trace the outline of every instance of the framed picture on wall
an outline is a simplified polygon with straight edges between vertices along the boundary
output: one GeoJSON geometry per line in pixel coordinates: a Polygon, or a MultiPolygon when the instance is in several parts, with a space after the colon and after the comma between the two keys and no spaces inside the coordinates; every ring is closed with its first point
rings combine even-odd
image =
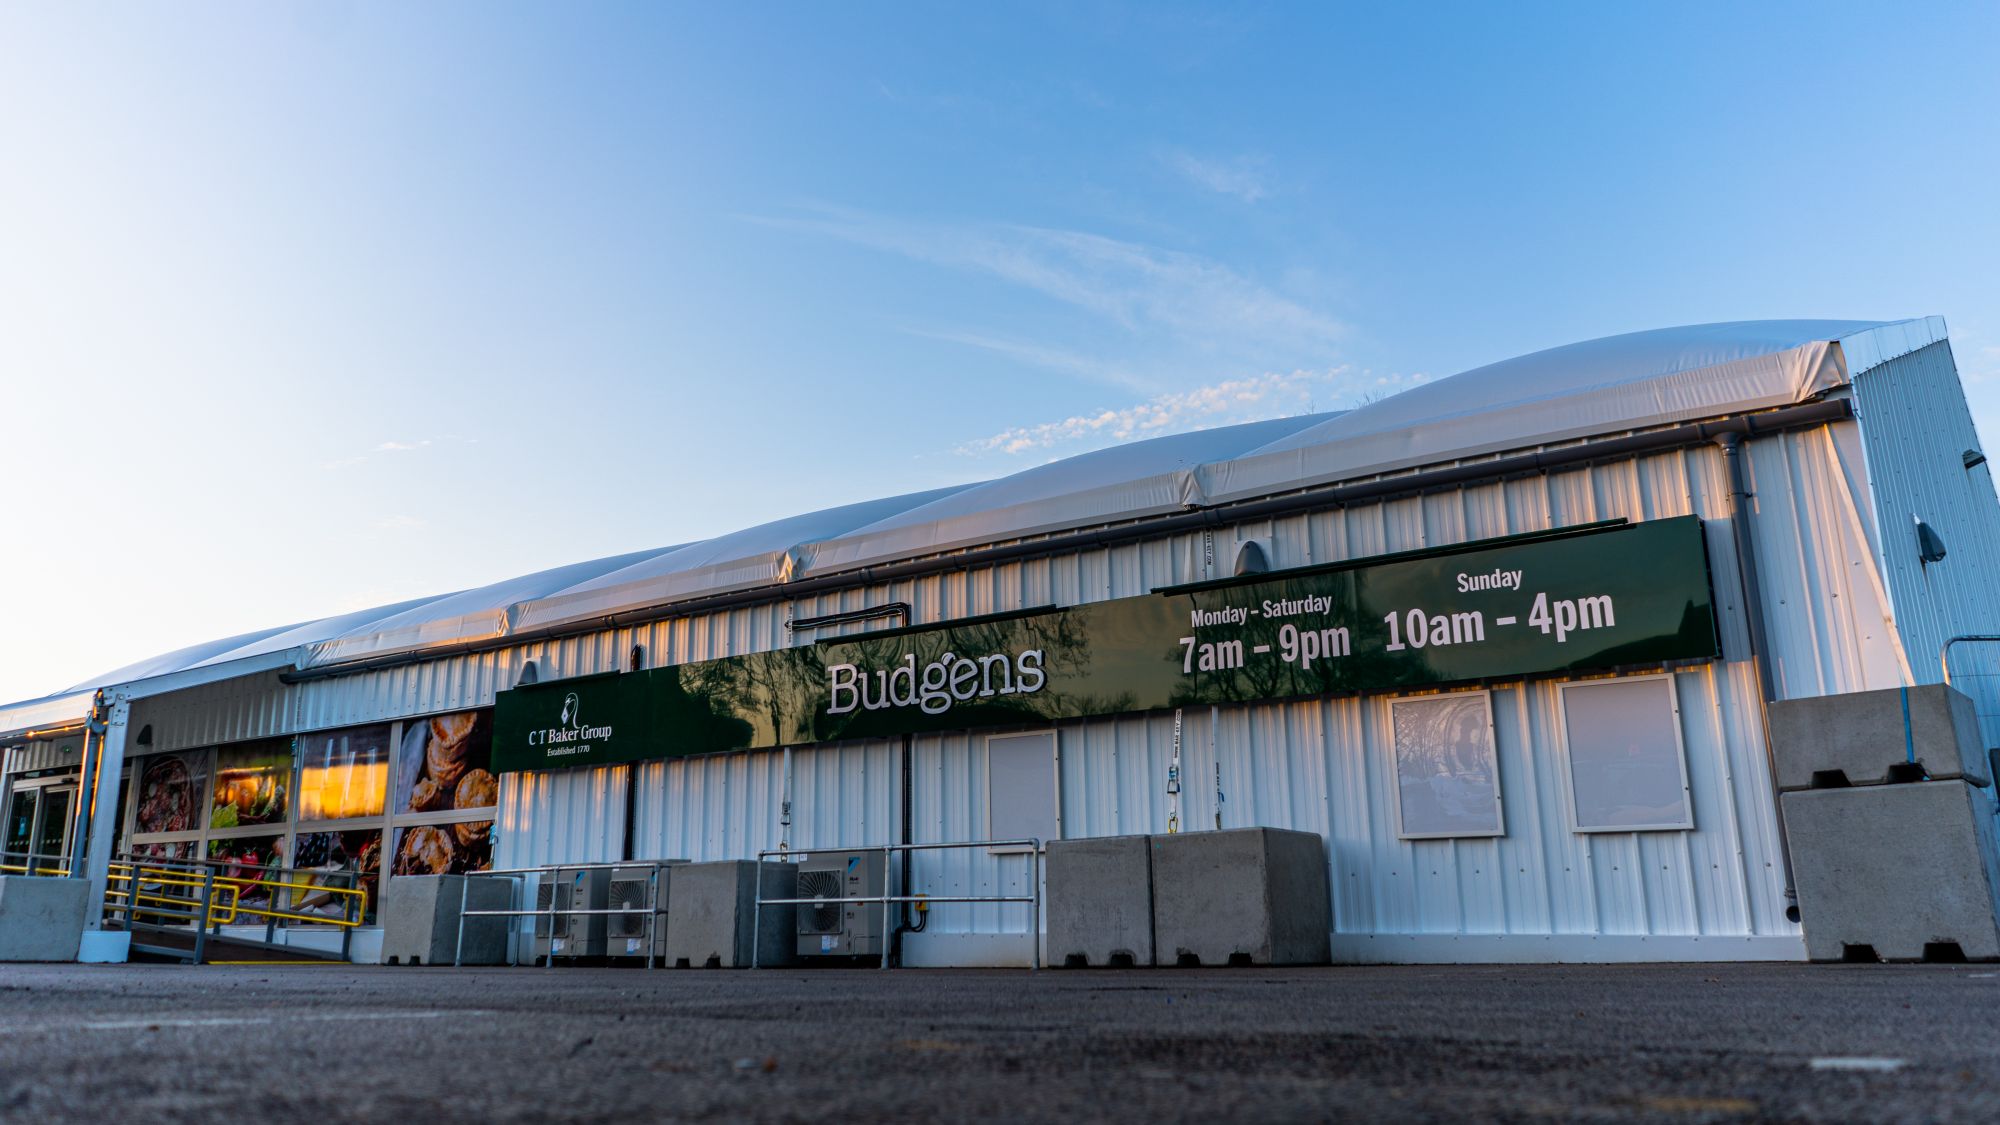
{"type": "Polygon", "coordinates": [[[1685,831],[1694,826],[1674,678],[1670,673],[1563,684],[1560,693],[1576,832],[1685,831]]]}
{"type": "Polygon", "coordinates": [[[1477,691],[1393,700],[1390,705],[1397,797],[1398,834],[1403,840],[1501,836],[1505,833],[1489,692],[1477,691]]]}

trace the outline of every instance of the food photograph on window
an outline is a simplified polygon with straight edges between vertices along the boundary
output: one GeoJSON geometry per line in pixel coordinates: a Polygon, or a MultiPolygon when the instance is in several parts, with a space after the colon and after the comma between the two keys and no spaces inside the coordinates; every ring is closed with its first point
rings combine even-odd
{"type": "Polygon", "coordinates": [[[492,865],[492,820],[479,820],[407,827],[399,830],[399,839],[392,875],[436,875],[488,870],[492,865]]]}
{"type": "Polygon", "coordinates": [[[294,880],[311,888],[294,891],[290,912],[334,919],[346,918],[350,909],[355,917],[372,920],[379,887],[382,835],[380,830],[300,832],[294,848],[294,880]],[[353,896],[341,892],[345,887],[359,890],[363,896],[358,904],[351,901],[353,896]]]}
{"type": "Polygon", "coordinates": [[[135,832],[142,834],[161,834],[199,830],[198,811],[206,780],[204,769],[206,751],[196,753],[160,755],[143,760],[135,832]]]}
{"type": "Polygon", "coordinates": [[[247,826],[284,823],[287,816],[293,759],[291,738],[221,748],[217,753],[216,779],[208,826],[213,829],[227,829],[247,826]]]}
{"type": "Polygon", "coordinates": [[[494,807],[498,800],[498,781],[491,770],[492,724],[490,711],[464,711],[406,723],[398,760],[397,813],[432,813],[494,807]]]}
{"type": "Polygon", "coordinates": [[[240,889],[235,899],[235,905],[261,910],[272,908],[273,880],[282,880],[282,875],[273,869],[285,866],[285,841],[283,836],[258,836],[211,840],[207,846],[207,859],[217,862],[213,869],[216,879],[240,881],[240,889]]]}

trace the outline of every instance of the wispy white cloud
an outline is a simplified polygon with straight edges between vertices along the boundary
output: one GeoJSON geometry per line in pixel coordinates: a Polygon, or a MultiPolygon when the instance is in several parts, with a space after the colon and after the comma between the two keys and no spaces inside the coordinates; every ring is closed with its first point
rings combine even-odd
{"type": "Polygon", "coordinates": [[[1059,347],[977,333],[912,328],[904,329],[910,335],[956,343],[986,350],[1041,367],[1073,375],[1083,379],[1141,393],[1152,393],[1159,389],[1156,384],[1138,375],[1122,364],[1099,359],[1059,347]]]}
{"type": "Polygon", "coordinates": [[[425,438],[413,440],[384,440],[360,453],[328,461],[322,463],[322,469],[328,471],[339,471],[361,465],[381,455],[421,451],[434,446],[476,444],[477,439],[452,435],[442,435],[435,438],[425,438]]]}
{"type": "Polygon", "coordinates": [[[842,208],[820,207],[796,217],[749,216],[750,221],[831,237],[917,260],[987,274],[1095,315],[1131,333],[1168,337],[1217,349],[1282,348],[1323,350],[1346,333],[1342,323],[1247,277],[1220,262],[1193,254],[1072,230],[1001,224],[940,224],[906,221],[842,208]]]}
{"type": "Polygon", "coordinates": [[[1053,421],[1012,428],[961,445],[957,452],[970,455],[1027,453],[1086,443],[1100,445],[1360,404],[1424,381],[1424,376],[1376,376],[1344,366],[1322,371],[1292,371],[1225,380],[1190,390],[1157,395],[1144,402],[1120,408],[1110,408],[1053,421]]]}
{"type": "Polygon", "coordinates": [[[1220,159],[1206,159],[1182,150],[1170,150],[1161,154],[1160,159],[1165,166],[1196,186],[1209,191],[1235,197],[1247,203],[1254,203],[1271,195],[1266,172],[1268,163],[1264,157],[1247,155],[1220,159]]]}

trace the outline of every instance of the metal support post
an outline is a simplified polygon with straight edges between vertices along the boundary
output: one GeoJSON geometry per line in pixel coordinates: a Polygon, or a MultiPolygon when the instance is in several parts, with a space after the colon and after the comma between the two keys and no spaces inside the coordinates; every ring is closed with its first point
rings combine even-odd
{"type": "Polygon", "coordinates": [[[457,916],[457,928],[453,964],[455,968],[462,966],[462,951],[465,921],[465,910],[467,909],[471,876],[466,876],[461,879],[461,899],[457,916]]]}
{"type": "Polygon", "coordinates": [[[893,934],[890,927],[891,909],[891,897],[889,891],[889,870],[894,858],[894,852],[886,847],[882,849],[884,860],[882,893],[882,939],[881,968],[885,970],[891,968],[891,952],[893,944],[893,934]]]}
{"type": "Polygon", "coordinates": [[[98,748],[92,777],[83,781],[95,781],[88,797],[79,792],[79,800],[90,800],[97,810],[90,823],[90,835],[84,850],[84,868],[90,883],[85,925],[89,929],[101,929],[115,831],[123,810],[112,808],[117,802],[117,781],[124,767],[131,705],[121,690],[110,694],[105,719],[105,731],[97,740],[98,748]],[[109,797],[103,793],[107,780],[111,791],[109,797]]]}
{"type": "Polygon", "coordinates": [[[545,955],[545,969],[552,969],[554,963],[556,936],[555,920],[556,916],[557,889],[554,880],[560,869],[551,868],[545,873],[551,880],[551,889],[548,919],[548,949],[545,955]]]}
{"type": "Polygon", "coordinates": [[[751,959],[751,969],[760,968],[761,936],[761,913],[763,904],[762,887],[762,869],[765,861],[761,853],[754,861],[753,927],[751,959]]]}
{"type": "Polygon", "coordinates": [[[199,913],[195,921],[195,947],[193,953],[193,963],[198,965],[203,963],[212,912],[211,906],[214,887],[214,874],[212,868],[204,868],[201,898],[198,908],[199,913]]]}
{"type": "MultiPolygon", "coordinates": [[[[365,899],[355,896],[342,896],[343,900],[341,955],[343,962],[351,962],[351,947],[355,924],[366,918],[356,919],[355,911],[360,910],[365,899]]],[[[348,890],[359,890],[359,873],[350,872],[348,878],[348,890]]]]}
{"type": "Polygon", "coordinates": [[[1042,967],[1042,913],[1041,902],[1042,888],[1041,867],[1042,863],[1041,842],[1037,841],[1031,853],[1030,873],[1031,883],[1030,891],[1033,902],[1031,908],[1031,937],[1033,944],[1031,971],[1039,971],[1042,967]]]}

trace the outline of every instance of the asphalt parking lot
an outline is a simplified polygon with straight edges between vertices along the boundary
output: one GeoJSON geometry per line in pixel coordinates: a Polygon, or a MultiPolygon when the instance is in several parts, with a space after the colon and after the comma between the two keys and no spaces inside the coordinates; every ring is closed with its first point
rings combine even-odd
{"type": "Polygon", "coordinates": [[[1176,1122],[1453,1119],[1987,1121],[2000,1119],[2000,966],[1557,966],[1079,971],[672,970],[126,966],[0,966],[0,1120],[156,1120],[218,1122],[617,1120],[917,1121],[938,1118],[1176,1122]]]}

